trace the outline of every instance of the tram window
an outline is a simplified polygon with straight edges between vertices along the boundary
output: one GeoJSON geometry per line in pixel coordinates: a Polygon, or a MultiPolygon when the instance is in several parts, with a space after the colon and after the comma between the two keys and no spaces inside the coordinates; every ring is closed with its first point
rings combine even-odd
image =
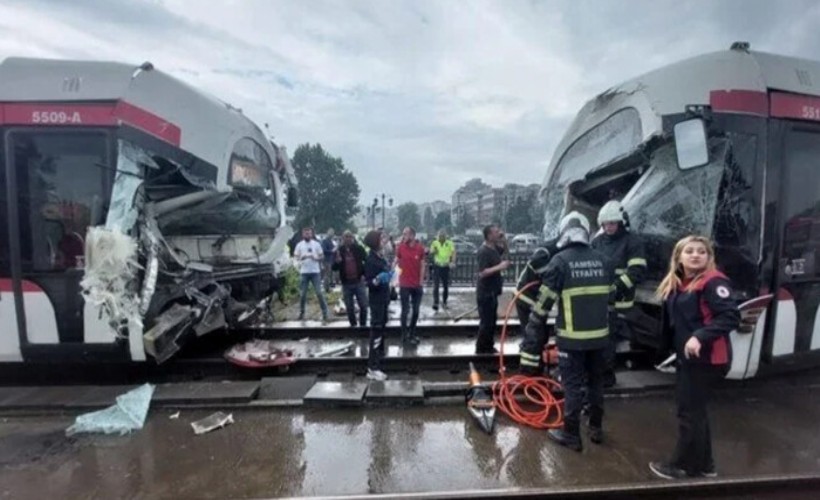
{"type": "Polygon", "coordinates": [[[786,154],[786,195],[782,202],[786,218],[783,245],[783,257],[791,263],[795,279],[820,276],[820,167],[820,133],[793,131],[787,135],[785,150],[786,154]]]}
{"type": "Polygon", "coordinates": [[[104,224],[108,199],[109,171],[100,165],[107,165],[107,137],[105,133],[85,132],[15,132],[10,135],[9,147],[13,150],[14,167],[17,173],[20,219],[21,255],[24,268],[35,271],[52,271],[83,267],[84,241],[88,226],[104,224]]]}
{"type": "Polygon", "coordinates": [[[229,183],[234,186],[240,186],[270,188],[269,177],[273,167],[270,158],[264,149],[256,142],[249,138],[242,138],[236,144],[232,153],[229,176],[229,183]]]}

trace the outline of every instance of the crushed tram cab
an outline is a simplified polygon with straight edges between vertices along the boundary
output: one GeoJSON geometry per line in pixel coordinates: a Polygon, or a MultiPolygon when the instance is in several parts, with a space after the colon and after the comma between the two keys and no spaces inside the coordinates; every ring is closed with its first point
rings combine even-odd
{"type": "Polygon", "coordinates": [[[661,324],[661,308],[653,293],[668,264],[674,242],[688,234],[706,235],[716,243],[717,265],[733,280],[741,304],[770,294],[774,297],[758,315],[746,315],[750,323],[732,334],[734,359],[728,378],[745,379],[769,370],[816,365],[820,358],[820,146],[820,62],[752,51],[746,43],[735,43],[730,50],[703,55],[666,66],[609,89],[592,99],[580,110],[556,149],[541,190],[546,206],[544,238],[554,238],[561,216],[575,209],[595,222],[599,208],[611,199],[619,199],[629,214],[631,231],[643,237],[650,276],[639,288],[633,315],[628,318],[636,343],[650,348],[657,345],[661,324]]]}
{"type": "Polygon", "coordinates": [[[267,307],[266,299],[278,287],[283,251],[292,231],[286,226],[285,207],[295,203],[295,178],[285,150],[272,143],[259,128],[240,111],[154,68],[149,62],[139,66],[118,63],[8,58],[0,63],[0,316],[0,361],[126,360],[163,362],[173,356],[185,342],[215,330],[242,326],[267,307]]]}

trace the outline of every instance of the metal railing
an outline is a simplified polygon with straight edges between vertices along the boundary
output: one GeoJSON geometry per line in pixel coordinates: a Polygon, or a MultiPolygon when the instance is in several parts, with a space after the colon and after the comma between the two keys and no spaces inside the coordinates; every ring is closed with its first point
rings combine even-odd
{"type": "MultiPolygon", "coordinates": [[[[452,285],[458,285],[473,286],[476,284],[479,272],[477,258],[476,254],[458,254],[456,260],[456,265],[450,269],[450,281],[452,285]]],[[[530,254],[522,254],[513,254],[508,257],[511,263],[509,268],[503,272],[504,282],[505,285],[514,285],[517,281],[519,275],[526,265],[530,254]]],[[[432,260],[428,258],[428,267],[426,275],[426,285],[433,285],[433,269],[432,260]]]]}

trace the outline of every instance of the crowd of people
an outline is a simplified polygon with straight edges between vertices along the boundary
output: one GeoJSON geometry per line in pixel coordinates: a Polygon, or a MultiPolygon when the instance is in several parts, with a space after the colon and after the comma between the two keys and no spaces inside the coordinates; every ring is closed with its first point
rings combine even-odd
{"type": "MultiPolygon", "coordinates": [[[[615,384],[615,355],[617,343],[633,339],[628,319],[634,307],[636,287],[645,279],[647,264],[641,239],[629,231],[629,217],[619,202],[610,200],[596,215],[600,228],[591,228],[586,216],[572,211],[561,220],[557,238],[535,251],[518,279],[515,305],[524,335],[520,346],[520,369],[523,375],[541,375],[544,370],[543,353],[549,339],[548,314],[557,305],[554,335],[559,354],[558,366],[564,391],[563,428],[549,431],[549,438],[575,451],[582,451],[581,416],[587,412],[590,442],[603,443],[604,388],[615,384]]],[[[650,463],[651,472],[663,478],[706,477],[716,474],[706,406],[712,386],[727,372],[732,360],[729,333],[739,325],[739,314],[728,277],[716,270],[714,249],[708,239],[692,235],[676,243],[666,275],[656,292],[665,309],[661,351],[675,350],[677,370],[678,442],[670,460],[650,463]]],[[[332,234],[320,244],[310,228],[305,228],[293,254],[301,269],[301,318],[308,288],[314,287],[325,319],[328,309],[322,293],[320,273],[324,263],[326,284],[337,272],[350,326],[366,326],[370,313],[370,333],[367,377],[372,380],[387,380],[382,365],[385,349],[385,329],[393,284],[399,285],[401,342],[411,346],[420,343],[416,330],[429,256],[434,277],[433,309],[447,308],[450,271],[457,257],[453,243],[443,231],[427,249],[417,238],[414,228],[406,227],[397,246],[383,231],[369,231],[361,245],[350,231],[345,231],[339,246],[332,245],[332,234]]],[[[493,354],[499,301],[503,286],[503,273],[511,264],[502,228],[491,224],[483,229],[484,242],[477,252],[478,272],[475,297],[480,322],[475,347],[476,354],[493,354]]]]}

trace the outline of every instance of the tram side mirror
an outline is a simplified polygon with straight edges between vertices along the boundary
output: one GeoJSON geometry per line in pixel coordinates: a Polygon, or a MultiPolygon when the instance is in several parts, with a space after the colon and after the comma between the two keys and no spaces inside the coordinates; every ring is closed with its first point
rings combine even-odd
{"type": "Polygon", "coordinates": [[[705,126],[703,120],[699,118],[697,118],[677,123],[674,127],[674,135],[678,165],[680,169],[685,170],[705,165],[709,162],[705,126]]]}
{"type": "Polygon", "coordinates": [[[292,186],[287,189],[287,206],[290,208],[298,208],[298,190],[292,186]]]}

